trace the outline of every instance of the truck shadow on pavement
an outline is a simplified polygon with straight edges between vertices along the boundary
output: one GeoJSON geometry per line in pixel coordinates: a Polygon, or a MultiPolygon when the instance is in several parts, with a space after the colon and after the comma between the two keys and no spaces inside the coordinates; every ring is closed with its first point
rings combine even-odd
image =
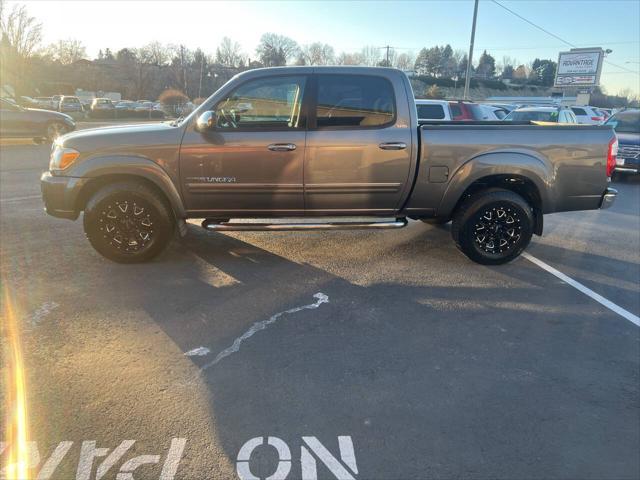
{"type": "MultiPolygon", "coordinates": [[[[190,357],[197,369],[209,362],[253,325],[279,312],[313,303],[315,293],[326,293],[330,303],[285,315],[241,344],[240,349],[209,368],[199,377],[209,391],[211,414],[215,421],[213,435],[233,463],[245,441],[258,436],[276,436],[284,440],[294,453],[290,478],[300,478],[300,437],[314,435],[338,457],[337,436],[351,435],[361,478],[490,477],[627,477],[637,472],[637,419],[634,405],[638,395],[636,341],[624,322],[611,323],[599,310],[567,304],[566,292],[549,288],[548,278],[520,263],[508,268],[517,269],[520,286],[503,287],[492,269],[470,265],[495,278],[495,286],[415,285],[384,283],[360,286],[308,264],[299,264],[227,235],[206,232],[192,228],[182,248],[169,251],[159,263],[118,269],[119,290],[126,291],[125,305],[142,307],[183,352],[202,346],[211,349],[207,357],[190,357]],[[147,279],[143,286],[133,280],[135,270],[147,279]]],[[[251,471],[262,478],[274,472],[277,461],[274,451],[265,446],[252,457],[251,471]]],[[[333,478],[319,461],[319,478],[333,478]]],[[[443,235],[435,229],[424,235],[443,235]]]]}

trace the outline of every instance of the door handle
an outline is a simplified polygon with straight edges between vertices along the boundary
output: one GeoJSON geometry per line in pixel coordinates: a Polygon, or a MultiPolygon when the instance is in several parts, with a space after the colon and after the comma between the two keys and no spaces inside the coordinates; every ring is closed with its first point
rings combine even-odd
{"type": "Polygon", "coordinates": [[[385,150],[401,150],[406,149],[407,145],[403,142],[388,142],[386,143],[381,143],[379,144],[379,148],[385,150]]]}
{"type": "Polygon", "coordinates": [[[278,143],[274,144],[270,144],[267,148],[272,151],[279,151],[277,152],[286,151],[292,151],[296,149],[297,148],[295,144],[289,143],[278,143]]]}

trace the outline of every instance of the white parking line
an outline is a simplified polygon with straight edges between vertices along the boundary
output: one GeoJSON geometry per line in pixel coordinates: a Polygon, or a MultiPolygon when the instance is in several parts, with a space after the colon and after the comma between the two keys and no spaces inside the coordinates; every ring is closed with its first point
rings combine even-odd
{"type": "Polygon", "coordinates": [[[40,199],[43,197],[40,195],[31,195],[33,196],[14,197],[4,198],[0,198],[0,202],[3,203],[7,203],[20,201],[27,200],[40,199]]]}
{"type": "Polygon", "coordinates": [[[605,298],[587,287],[535,257],[525,252],[522,256],[536,265],[550,273],[566,283],[570,285],[612,311],[623,317],[638,326],[640,326],[640,318],[632,313],[605,298]]]}

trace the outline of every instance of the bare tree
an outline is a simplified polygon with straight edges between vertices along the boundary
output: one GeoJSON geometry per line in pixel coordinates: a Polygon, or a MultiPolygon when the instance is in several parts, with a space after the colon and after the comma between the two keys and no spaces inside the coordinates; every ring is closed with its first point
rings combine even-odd
{"type": "Polygon", "coordinates": [[[86,50],[81,41],[73,39],[67,39],[65,40],[60,40],[56,43],[49,45],[46,50],[46,55],[50,57],[52,60],[59,61],[61,64],[66,65],[72,64],[81,59],[86,57],[86,50]]]}
{"type": "Polygon", "coordinates": [[[39,45],[42,39],[42,24],[38,22],[35,17],[31,17],[24,5],[15,5],[7,16],[4,1],[0,5],[0,31],[3,41],[6,41],[20,58],[25,59],[31,57],[39,45]]]}
{"type": "Polygon", "coordinates": [[[220,64],[227,67],[236,68],[245,63],[245,56],[242,54],[240,44],[225,36],[216,50],[216,63],[220,64]]]}
{"type": "Polygon", "coordinates": [[[156,66],[162,66],[167,64],[171,57],[169,48],[157,41],[154,41],[141,48],[137,51],[138,58],[144,63],[156,66]]]}
{"type": "Polygon", "coordinates": [[[381,53],[379,48],[374,46],[365,46],[361,51],[360,56],[361,54],[363,64],[369,66],[376,66],[380,62],[381,58],[381,53]]]}
{"type": "Polygon", "coordinates": [[[350,53],[342,52],[336,59],[336,65],[362,65],[365,63],[363,57],[361,53],[350,53]]]}
{"type": "Polygon", "coordinates": [[[1,82],[12,86],[17,97],[30,88],[28,83],[32,83],[32,78],[28,73],[33,69],[29,61],[39,47],[42,36],[42,24],[36,21],[35,17],[30,17],[25,6],[15,5],[8,14],[5,2],[0,0],[0,76],[1,82]]]}
{"type": "Polygon", "coordinates": [[[335,63],[334,49],[330,45],[317,42],[312,43],[312,44],[304,46],[301,50],[300,55],[306,65],[329,65],[335,63]]]}
{"type": "Polygon", "coordinates": [[[415,63],[415,59],[411,53],[400,53],[395,59],[394,66],[399,69],[405,71],[413,69],[415,63]]]}
{"type": "Polygon", "coordinates": [[[279,66],[286,65],[288,61],[294,58],[299,52],[299,46],[294,40],[288,37],[272,33],[266,33],[261,36],[260,43],[257,48],[256,52],[260,58],[261,63],[265,66],[279,66]]]}

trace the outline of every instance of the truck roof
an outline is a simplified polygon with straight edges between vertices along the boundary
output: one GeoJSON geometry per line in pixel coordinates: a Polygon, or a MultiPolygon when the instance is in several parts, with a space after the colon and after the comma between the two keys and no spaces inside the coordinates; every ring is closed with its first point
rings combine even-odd
{"type": "Polygon", "coordinates": [[[239,73],[238,76],[260,76],[267,75],[271,73],[284,74],[309,74],[313,73],[336,74],[361,74],[365,75],[370,74],[383,74],[406,75],[403,71],[395,68],[383,67],[351,66],[283,66],[281,67],[268,67],[249,70],[239,73]]]}

